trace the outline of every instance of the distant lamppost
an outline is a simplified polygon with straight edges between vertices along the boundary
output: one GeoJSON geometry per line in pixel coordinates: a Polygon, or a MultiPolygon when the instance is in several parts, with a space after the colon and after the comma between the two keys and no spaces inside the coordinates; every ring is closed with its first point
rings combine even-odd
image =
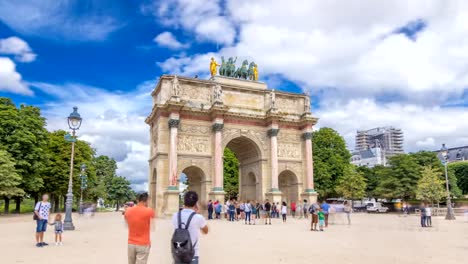
{"type": "Polygon", "coordinates": [[[74,230],[75,228],[73,224],[72,217],[73,193],[73,177],[74,155],[74,151],[76,139],[75,137],[76,131],[80,128],[82,121],[81,115],[77,112],[78,108],[73,106],[73,111],[68,117],[68,123],[69,127],[72,131],[72,135],[67,134],[64,138],[72,144],[71,153],[70,172],[68,190],[66,197],[66,212],[64,222],[64,226],[63,226],[65,230],[74,230]]]}
{"type": "Polygon", "coordinates": [[[87,187],[87,181],[86,168],[87,168],[85,164],[82,164],[80,168],[81,169],[80,174],[81,185],[80,204],[80,214],[84,213],[83,212],[83,192],[87,187]]]}
{"type": "Polygon", "coordinates": [[[448,173],[447,168],[449,160],[448,151],[447,147],[443,143],[440,152],[441,156],[442,156],[445,169],[446,186],[447,196],[447,213],[445,219],[448,220],[455,220],[455,217],[454,212],[452,206],[450,194],[449,185],[448,173]]]}

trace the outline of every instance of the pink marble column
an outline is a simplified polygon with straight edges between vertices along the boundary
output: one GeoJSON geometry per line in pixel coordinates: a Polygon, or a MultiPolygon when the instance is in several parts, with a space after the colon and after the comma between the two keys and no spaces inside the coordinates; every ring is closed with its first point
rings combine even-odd
{"type": "Polygon", "coordinates": [[[315,192],[314,188],[313,173],[313,163],[312,142],[312,132],[306,132],[302,134],[304,135],[303,136],[305,148],[305,152],[306,172],[306,188],[305,192],[315,192]]]}
{"type": "Polygon", "coordinates": [[[180,121],[179,119],[171,119],[168,121],[170,132],[170,136],[169,157],[169,184],[168,189],[172,189],[176,190],[178,189],[177,184],[177,141],[178,128],[180,121]]]}
{"type": "Polygon", "coordinates": [[[268,130],[268,136],[270,137],[271,149],[271,156],[270,161],[271,161],[270,165],[271,169],[271,192],[277,192],[279,191],[278,178],[278,150],[277,137],[279,130],[279,129],[275,127],[268,130]]]}
{"type": "Polygon", "coordinates": [[[222,132],[224,125],[223,123],[217,123],[217,122],[213,124],[214,137],[215,141],[214,148],[215,146],[214,153],[214,160],[215,172],[213,186],[213,191],[223,191],[223,160],[222,137],[222,132]]]}

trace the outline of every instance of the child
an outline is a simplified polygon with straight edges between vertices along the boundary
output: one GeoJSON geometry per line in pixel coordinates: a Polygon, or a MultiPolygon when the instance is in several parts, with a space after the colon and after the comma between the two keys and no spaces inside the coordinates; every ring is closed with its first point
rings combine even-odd
{"type": "Polygon", "coordinates": [[[317,214],[318,216],[319,221],[319,225],[320,231],[323,231],[323,227],[325,226],[325,215],[323,211],[324,210],[320,208],[317,214]]]}
{"type": "Polygon", "coordinates": [[[54,222],[52,223],[50,223],[50,225],[54,225],[55,235],[55,244],[58,245],[62,245],[62,239],[63,227],[62,216],[59,212],[55,217],[54,222]]]}

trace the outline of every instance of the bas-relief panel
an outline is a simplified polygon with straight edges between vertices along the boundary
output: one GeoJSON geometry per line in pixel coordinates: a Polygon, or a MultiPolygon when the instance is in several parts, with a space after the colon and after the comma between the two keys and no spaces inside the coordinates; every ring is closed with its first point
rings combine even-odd
{"type": "Polygon", "coordinates": [[[193,86],[181,84],[181,96],[182,100],[193,101],[203,102],[206,103],[210,103],[211,99],[211,89],[210,89],[206,87],[197,86],[193,86]]]}
{"type": "Polygon", "coordinates": [[[298,143],[278,143],[278,157],[281,158],[296,159],[300,159],[301,157],[301,145],[298,143]]]}
{"type": "Polygon", "coordinates": [[[300,134],[295,133],[287,130],[280,129],[280,131],[278,134],[278,142],[281,143],[285,142],[290,143],[294,143],[301,142],[300,134]]]}
{"type": "Polygon", "coordinates": [[[259,94],[255,94],[245,93],[234,91],[225,91],[223,100],[225,105],[230,106],[242,107],[254,109],[259,109],[263,110],[264,108],[264,95],[259,94]]]}
{"type": "Polygon", "coordinates": [[[303,107],[303,100],[299,100],[298,98],[293,99],[281,97],[278,96],[276,99],[276,106],[279,112],[294,113],[301,113],[301,111],[300,111],[303,107]]]}

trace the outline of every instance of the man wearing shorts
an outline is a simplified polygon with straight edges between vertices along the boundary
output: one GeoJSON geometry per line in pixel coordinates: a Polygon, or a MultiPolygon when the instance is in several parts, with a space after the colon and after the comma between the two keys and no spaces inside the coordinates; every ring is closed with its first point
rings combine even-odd
{"type": "Polygon", "coordinates": [[[37,226],[36,227],[36,246],[39,247],[48,246],[48,244],[43,241],[44,233],[46,231],[51,205],[48,201],[49,200],[49,196],[45,193],[42,197],[42,201],[37,203],[35,206],[34,214],[35,214],[37,218],[36,222],[37,226]]]}
{"type": "Polygon", "coordinates": [[[312,220],[311,223],[311,231],[318,231],[317,226],[319,221],[318,217],[318,213],[320,209],[320,207],[317,202],[315,202],[309,207],[311,208],[310,211],[312,220]]]}
{"type": "Polygon", "coordinates": [[[267,225],[267,220],[269,220],[269,224],[271,225],[271,209],[272,207],[268,199],[267,199],[264,205],[265,217],[265,225],[267,225]]]}
{"type": "Polygon", "coordinates": [[[146,264],[149,255],[151,243],[150,240],[150,231],[151,221],[155,216],[153,209],[147,207],[148,201],[148,195],[146,192],[138,195],[138,204],[132,207],[128,207],[125,213],[125,219],[128,225],[128,264],[146,264]]]}

